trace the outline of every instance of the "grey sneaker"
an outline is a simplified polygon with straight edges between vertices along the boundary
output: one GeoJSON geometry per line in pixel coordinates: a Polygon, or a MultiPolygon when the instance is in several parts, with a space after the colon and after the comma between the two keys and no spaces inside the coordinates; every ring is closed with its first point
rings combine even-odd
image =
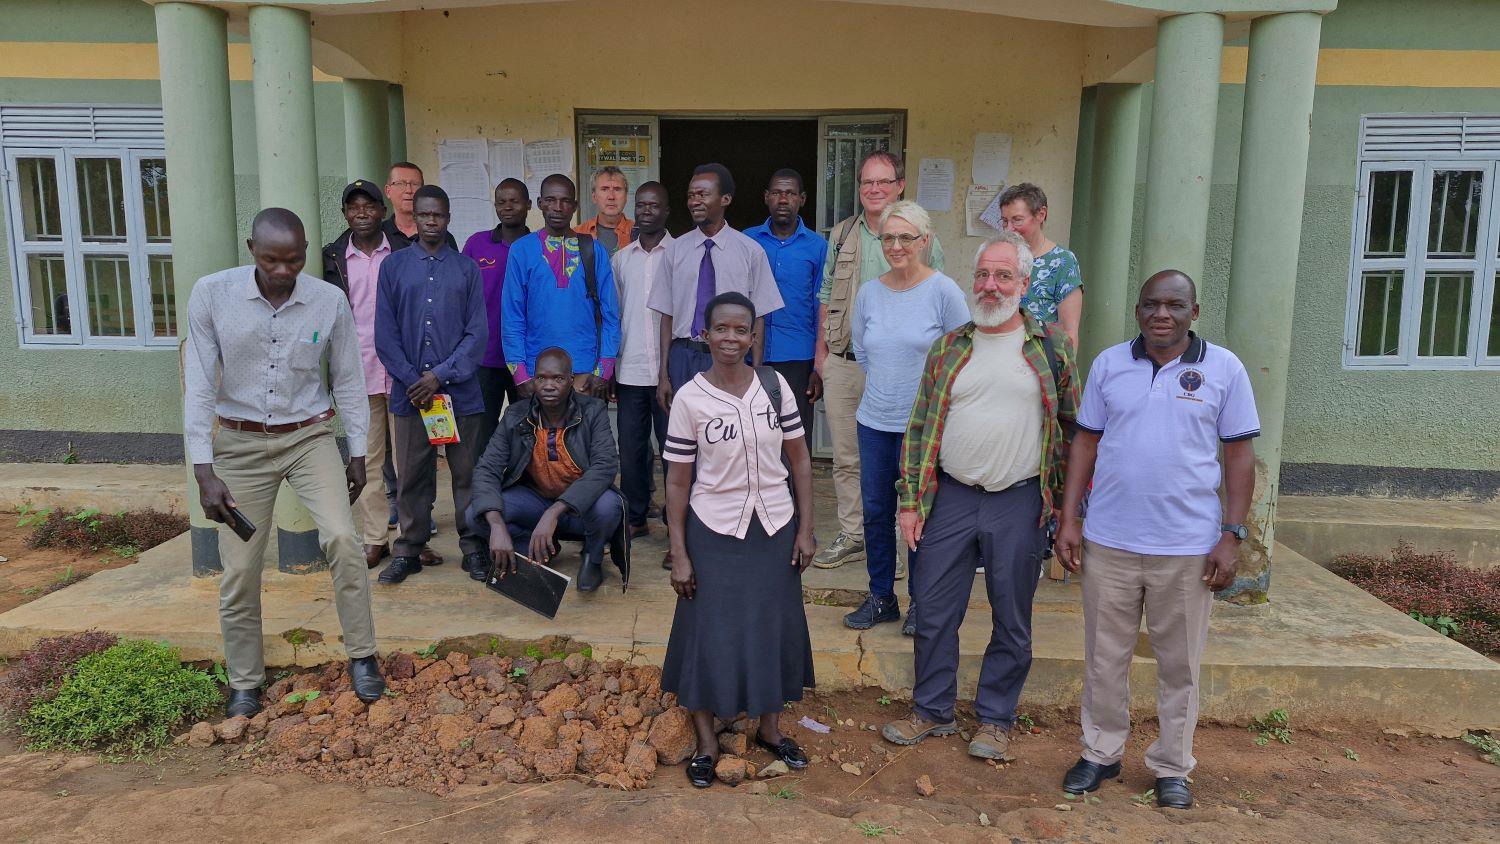
{"type": "Polygon", "coordinates": [[[894,580],[899,581],[904,580],[907,575],[907,564],[903,555],[898,552],[894,574],[894,580]]]}
{"type": "Polygon", "coordinates": [[[831,569],[839,567],[847,563],[864,561],[866,557],[863,539],[841,532],[832,543],[817,553],[814,558],[813,565],[818,568],[825,569],[831,569]]]}

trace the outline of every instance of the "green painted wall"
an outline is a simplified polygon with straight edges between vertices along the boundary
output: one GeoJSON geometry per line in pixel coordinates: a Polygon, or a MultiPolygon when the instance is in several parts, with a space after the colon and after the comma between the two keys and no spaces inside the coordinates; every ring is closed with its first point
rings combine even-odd
{"type": "MultiPolygon", "coordinates": [[[[0,402],[0,429],[173,433],[181,430],[178,364],[176,349],[109,350],[20,348],[19,330],[14,319],[16,292],[7,237],[0,237],[0,314],[6,315],[0,330],[0,402]]],[[[78,103],[159,105],[160,87],[152,81],[42,80],[0,78],[0,103],[78,103]]],[[[315,84],[323,226],[325,232],[343,230],[337,199],[345,178],[342,86],[339,82],[315,84]]],[[[231,83],[239,238],[243,242],[258,206],[258,183],[252,98],[248,82],[231,83]]],[[[134,3],[144,10],[148,24],[152,20],[150,8],[134,3]]],[[[9,225],[0,206],[0,227],[9,225]]]]}

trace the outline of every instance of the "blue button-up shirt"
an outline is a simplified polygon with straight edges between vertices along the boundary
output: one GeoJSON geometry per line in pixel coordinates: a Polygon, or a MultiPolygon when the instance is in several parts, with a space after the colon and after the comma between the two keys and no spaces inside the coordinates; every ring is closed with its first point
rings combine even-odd
{"type": "Polygon", "coordinates": [[[451,395],[456,415],[483,413],[483,401],[476,374],[487,343],[488,329],[480,270],[475,262],[446,245],[431,254],[416,242],[410,248],[398,250],[380,264],[375,331],[377,354],[391,377],[390,412],[405,417],[416,412],[406,396],[406,390],[430,370],[440,380],[441,391],[451,395]]]}
{"type": "Polygon", "coordinates": [[[769,218],[764,224],[747,229],[745,233],[759,243],[765,251],[784,304],[783,308],[766,315],[765,361],[774,362],[813,360],[814,355],[819,305],[818,294],[828,247],[827,241],[805,226],[799,218],[796,231],[786,241],[775,237],[769,218]]]}

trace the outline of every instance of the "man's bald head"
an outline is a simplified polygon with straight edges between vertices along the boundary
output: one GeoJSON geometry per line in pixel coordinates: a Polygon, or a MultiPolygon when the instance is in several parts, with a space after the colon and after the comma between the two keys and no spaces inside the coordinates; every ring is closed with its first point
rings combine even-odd
{"type": "Polygon", "coordinates": [[[251,231],[251,242],[269,239],[289,238],[295,241],[305,241],[306,237],[303,223],[295,213],[285,208],[270,207],[258,212],[253,221],[251,231]]]}
{"type": "Polygon", "coordinates": [[[1197,305],[1196,285],[1192,278],[1182,271],[1174,269],[1167,269],[1158,272],[1149,277],[1144,283],[1141,288],[1139,300],[1143,301],[1147,298],[1148,292],[1156,292],[1156,285],[1170,285],[1169,290],[1179,285],[1185,285],[1191,303],[1197,305]]]}
{"type": "Polygon", "coordinates": [[[571,374],[573,361],[570,354],[565,350],[559,347],[549,347],[538,354],[537,361],[537,367],[539,371],[545,360],[555,363],[564,371],[571,374]]]}

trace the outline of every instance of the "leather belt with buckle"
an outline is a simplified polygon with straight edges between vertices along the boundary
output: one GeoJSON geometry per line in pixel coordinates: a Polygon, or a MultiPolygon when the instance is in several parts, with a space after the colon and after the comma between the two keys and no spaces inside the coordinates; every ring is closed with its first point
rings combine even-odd
{"type": "Polygon", "coordinates": [[[308,419],[297,422],[269,425],[257,422],[219,417],[221,427],[243,432],[271,434],[280,434],[289,433],[327,420],[335,417],[335,409],[330,409],[308,419]]]}

